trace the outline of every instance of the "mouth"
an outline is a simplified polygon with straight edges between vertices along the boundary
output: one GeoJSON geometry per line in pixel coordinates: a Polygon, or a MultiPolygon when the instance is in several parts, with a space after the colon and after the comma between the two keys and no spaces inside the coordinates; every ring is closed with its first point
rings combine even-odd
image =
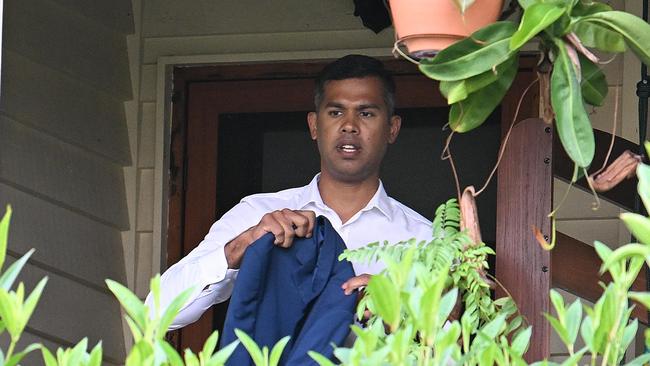
{"type": "Polygon", "coordinates": [[[348,154],[353,154],[358,152],[362,149],[359,145],[351,144],[341,144],[336,147],[338,151],[348,154]]]}

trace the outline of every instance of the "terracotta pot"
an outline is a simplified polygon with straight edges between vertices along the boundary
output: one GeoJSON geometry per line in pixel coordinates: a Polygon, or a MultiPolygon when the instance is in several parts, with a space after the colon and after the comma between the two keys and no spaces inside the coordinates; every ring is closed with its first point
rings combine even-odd
{"type": "Polygon", "coordinates": [[[475,31],[497,20],[502,10],[504,0],[476,0],[474,4],[466,10],[463,17],[453,0],[389,0],[394,25],[397,37],[404,42],[410,54],[420,57],[434,54],[457,41],[466,37],[475,31]]]}

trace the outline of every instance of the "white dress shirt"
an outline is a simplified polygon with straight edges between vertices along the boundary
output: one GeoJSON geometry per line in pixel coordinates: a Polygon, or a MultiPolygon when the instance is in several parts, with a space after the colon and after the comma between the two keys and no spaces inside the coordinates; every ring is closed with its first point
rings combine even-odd
{"type": "MultiPolygon", "coordinates": [[[[274,193],[257,194],[246,197],[214,223],[203,241],[186,256],[167,270],[161,277],[161,307],[163,311],[173,299],[185,289],[194,287],[193,293],[172,324],[170,330],[180,328],[197,320],[212,305],[227,300],[231,295],[238,270],[228,269],[224,249],[225,245],[240,234],[258,223],[264,214],[280,209],[309,210],[326,217],[350,249],[360,248],[370,243],[387,241],[392,244],[413,238],[420,240],[430,240],[432,236],[431,222],[416,212],[388,196],[380,182],[378,190],[365,207],[343,224],[335,212],[324,204],[318,188],[319,174],[307,186],[289,189],[274,193]]],[[[384,268],[379,262],[369,265],[352,263],[356,274],[377,274],[384,268]]],[[[149,307],[153,307],[153,300],[150,293],[145,301],[149,307]]]]}

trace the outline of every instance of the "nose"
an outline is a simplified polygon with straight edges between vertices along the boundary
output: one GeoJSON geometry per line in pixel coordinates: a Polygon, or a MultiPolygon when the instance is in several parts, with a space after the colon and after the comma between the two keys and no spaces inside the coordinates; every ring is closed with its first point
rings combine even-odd
{"type": "Polygon", "coordinates": [[[346,118],[344,122],[342,124],[340,130],[343,133],[357,134],[359,133],[359,129],[358,122],[355,117],[349,117],[351,118],[346,118]]]}

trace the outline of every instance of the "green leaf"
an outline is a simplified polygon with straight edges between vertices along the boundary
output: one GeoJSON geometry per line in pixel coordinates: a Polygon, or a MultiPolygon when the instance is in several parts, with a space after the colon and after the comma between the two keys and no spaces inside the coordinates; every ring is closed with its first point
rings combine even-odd
{"type": "Polygon", "coordinates": [[[102,358],[102,343],[100,340],[92,350],[90,354],[90,357],[87,366],[101,366],[102,358]]]}
{"type": "Polygon", "coordinates": [[[595,23],[587,22],[578,22],[573,27],[573,32],[585,46],[596,48],[605,52],[619,53],[627,51],[624,37],[620,34],[604,26],[595,23]]]}
{"type": "Polygon", "coordinates": [[[631,291],[627,294],[629,298],[642,304],[646,309],[650,309],[650,292],[637,292],[631,291]]]}
{"type": "Polygon", "coordinates": [[[48,277],[43,277],[25,301],[23,306],[22,313],[22,322],[21,333],[24,328],[29,320],[38,302],[46,284],[48,280],[48,277]]]}
{"type": "MultiPolygon", "coordinates": [[[[637,192],[638,190],[639,195],[642,200],[647,212],[650,212],[650,166],[643,164],[638,164],[636,173],[638,178],[637,192]]],[[[650,144],[650,143],[646,142],[646,149],[650,144]]],[[[648,156],[650,156],[650,152],[648,152],[648,156]]]]}
{"type": "Polygon", "coordinates": [[[595,338],[595,334],[592,323],[591,317],[588,316],[584,318],[581,326],[580,333],[583,340],[588,349],[592,352],[596,352],[594,338],[595,338]]]}
{"type": "Polygon", "coordinates": [[[565,318],[566,314],[564,299],[560,293],[553,289],[552,288],[549,293],[551,301],[557,314],[559,319],[561,319],[565,318]]]}
{"type": "Polygon", "coordinates": [[[212,355],[213,354],[217,344],[219,336],[219,332],[218,331],[214,331],[208,338],[205,342],[202,350],[199,354],[200,359],[205,360],[209,359],[212,355]]]}
{"type": "Polygon", "coordinates": [[[518,0],[519,5],[525,10],[526,9],[536,3],[537,3],[537,0],[518,0]]]}
{"type": "Polygon", "coordinates": [[[475,32],[471,36],[452,45],[443,50],[433,59],[422,59],[419,67],[421,72],[431,79],[449,81],[466,79],[492,69],[511,57],[512,52],[509,48],[509,38],[515,31],[515,25],[511,22],[504,21],[491,24],[475,32]]]}
{"type": "Polygon", "coordinates": [[[628,363],[626,363],[626,366],[641,366],[645,365],[649,362],[650,362],[650,353],[646,353],[639,356],[633,360],[628,363]]]}
{"type": "Polygon", "coordinates": [[[622,213],[620,216],[621,219],[625,224],[628,229],[637,240],[642,243],[650,245],[650,219],[644,216],[638,214],[632,213],[622,213]]]}
{"type": "Polygon", "coordinates": [[[205,366],[215,366],[224,364],[235,350],[240,343],[239,341],[235,341],[222,348],[217,352],[213,355],[209,362],[209,365],[205,366]]]}
{"type": "Polygon", "coordinates": [[[544,314],[545,317],[551,326],[552,326],[556,333],[561,339],[564,344],[570,344],[568,333],[565,327],[561,324],[559,320],[552,316],[548,314],[544,314]]]}
{"type": "Polygon", "coordinates": [[[285,336],[276,343],[272,349],[269,360],[269,366],[276,366],[278,365],[283,351],[290,339],[290,336],[285,336]]]}
{"type": "Polygon", "coordinates": [[[14,366],[20,363],[26,355],[34,351],[42,348],[43,347],[39,344],[30,344],[30,345],[26,347],[23,351],[19,352],[16,353],[7,360],[4,364],[4,366],[14,366]]]}
{"type": "Polygon", "coordinates": [[[109,288],[113,293],[127,313],[136,323],[143,332],[145,328],[147,319],[147,312],[146,307],[135,294],[132,293],[128,288],[117,282],[109,279],[105,281],[109,288]]]}
{"type": "Polygon", "coordinates": [[[578,1],[571,11],[571,16],[576,17],[581,17],[605,11],[611,11],[612,7],[606,4],[602,3],[592,2],[578,1]]]}
{"type": "Polygon", "coordinates": [[[608,270],[613,266],[623,260],[628,259],[631,257],[640,256],[646,259],[647,262],[650,257],[650,247],[640,244],[627,244],[616,249],[603,263],[601,267],[601,272],[608,270]]]}
{"type": "Polygon", "coordinates": [[[561,365],[562,366],[571,366],[578,365],[578,364],[584,355],[587,350],[588,349],[583,349],[578,352],[577,352],[572,356],[566,359],[561,365]]]}
{"type": "Polygon", "coordinates": [[[586,168],[591,164],[595,150],[595,142],[592,127],[584,107],[582,95],[575,68],[570,59],[565,44],[561,41],[557,41],[558,52],[551,78],[551,102],[556,115],[556,122],[558,134],[565,150],[571,159],[580,167],[586,168]]]}
{"type": "Polygon", "coordinates": [[[368,283],[366,290],[371,297],[375,306],[376,314],[381,317],[384,321],[392,327],[396,328],[399,322],[401,309],[399,299],[399,292],[394,283],[384,276],[373,276],[368,283]]]}
{"type": "Polygon", "coordinates": [[[438,318],[442,324],[448,318],[456,303],[458,296],[458,288],[453,288],[441,297],[440,304],[438,314],[438,318]]]}
{"type": "Polygon", "coordinates": [[[606,262],[610,256],[613,252],[614,251],[605,244],[599,241],[595,241],[594,244],[594,248],[601,261],[606,262]]]}
{"type": "Polygon", "coordinates": [[[448,104],[453,104],[467,98],[471,94],[491,84],[499,79],[509,68],[513,67],[513,65],[518,59],[517,57],[513,57],[498,65],[494,70],[489,70],[483,73],[464,80],[448,81],[440,81],[440,91],[447,99],[448,104]]]}
{"type": "Polygon", "coordinates": [[[3,216],[2,220],[0,220],[0,270],[4,263],[6,257],[6,253],[8,240],[8,234],[12,213],[12,209],[10,205],[7,205],[5,214],[3,216]]]}
{"type": "Polygon", "coordinates": [[[606,11],[596,13],[583,18],[583,21],[600,24],[605,26],[621,34],[625,39],[627,44],[645,65],[650,65],[650,25],[640,18],[626,12],[620,11],[606,11]]]}
{"type": "Polygon", "coordinates": [[[162,342],[162,347],[165,353],[170,366],[184,366],[184,364],[182,359],[174,347],[173,347],[168,343],[166,342],[162,342]]]}
{"type": "MultiPolygon", "coordinates": [[[[0,318],[2,318],[5,324],[7,330],[13,339],[20,336],[19,335],[20,313],[19,304],[17,303],[15,295],[6,291],[8,290],[0,289],[0,318]]],[[[22,285],[22,283],[18,286],[22,285]]]]}
{"type": "Polygon", "coordinates": [[[502,314],[500,314],[478,331],[489,339],[494,339],[499,333],[503,327],[505,323],[506,317],[502,314]]]}
{"type": "Polygon", "coordinates": [[[511,346],[513,352],[521,357],[525,353],[528,347],[529,343],[532,333],[532,327],[529,326],[523,331],[518,334],[513,340],[511,346]]]}
{"type": "Polygon", "coordinates": [[[580,301],[581,300],[577,300],[571,304],[567,310],[567,313],[565,319],[565,327],[567,331],[567,336],[570,344],[575,344],[576,339],[578,335],[580,329],[580,325],[582,318],[582,305],[580,301]]]}
{"type": "Polygon", "coordinates": [[[526,8],[518,30],[513,35],[509,43],[510,50],[514,50],[518,49],[540,32],[542,31],[566,13],[567,9],[559,4],[547,3],[541,3],[537,2],[526,8]]]}
{"type": "Polygon", "coordinates": [[[0,288],[7,290],[11,288],[15,280],[21,271],[25,264],[34,252],[34,249],[30,249],[27,253],[24,254],[21,258],[10,265],[4,273],[0,277],[0,288]]]}
{"type": "Polygon", "coordinates": [[[185,364],[188,366],[199,366],[200,362],[196,355],[189,348],[185,350],[184,356],[185,364]]]}
{"type": "Polygon", "coordinates": [[[626,350],[629,346],[632,341],[633,341],[638,329],[638,320],[634,319],[630,324],[625,327],[623,334],[620,345],[622,350],[626,350]]]}
{"type": "Polygon", "coordinates": [[[584,100],[591,105],[598,106],[602,106],[605,98],[608,92],[608,86],[606,78],[604,74],[599,67],[585,57],[581,54],[579,54],[579,58],[581,67],[582,78],[581,83],[581,89],[584,100]]]}
{"type": "Polygon", "coordinates": [[[262,351],[252,338],[251,338],[244,332],[238,329],[235,329],[235,333],[238,338],[247,350],[253,361],[257,366],[263,365],[265,361],[262,351]]]}
{"type": "Polygon", "coordinates": [[[58,366],[57,360],[54,356],[47,348],[43,346],[41,349],[43,359],[46,366],[58,366]]]}
{"type": "Polygon", "coordinates": [[[449,117],[449,123],[451,128],[457,132],[467,132],[481,125],[498,106],[510,87],[516,75],[518,62],[515,62],[502,72],[500,76],[492,83],[470,95],[465,99],[451,106],[449,117]]]}
{"type": "Polygon", "coordinates": [[[308,351],[308,355],[315,361],[317,362],[319,366],[335,366],[335,364],[334,363],[324,356],[316,352],[312,351],[308,351]]]}

